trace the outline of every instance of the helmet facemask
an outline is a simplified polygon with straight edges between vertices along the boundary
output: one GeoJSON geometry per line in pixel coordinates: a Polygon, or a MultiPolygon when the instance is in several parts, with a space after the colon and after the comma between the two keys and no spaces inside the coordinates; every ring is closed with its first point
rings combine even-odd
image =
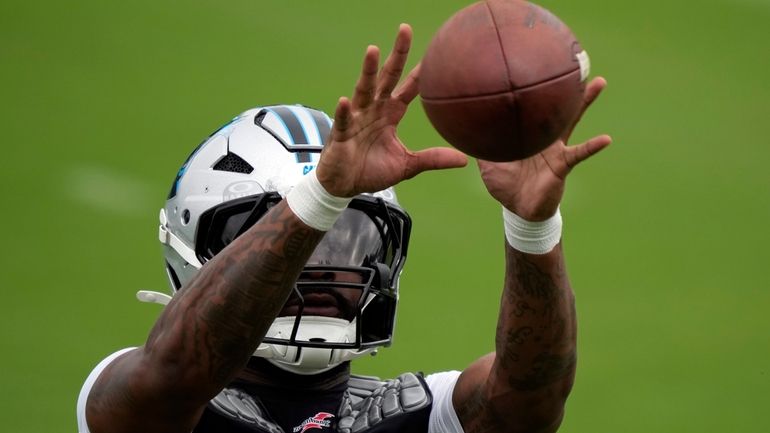
{"type": "MultiPolygon", "coordinates": [[[[279,367],[300,374],[315,374],[332,368],[340,363],[375,351],[378,347],[390,345],[392,339],[398,295],[398,278],[404,263],[411,225],[410,217],[397,207],[378,197],[362,195],[355,198],[319,244],[301,272],[286,303],[254,355],[266,358],[279,367]]],[[[263,193],[226,202],[201,214],[196,239],[196,254],[201,263],[208,261],[260,219],[270,208],[282,199],[277,193],[263,193]]]]}

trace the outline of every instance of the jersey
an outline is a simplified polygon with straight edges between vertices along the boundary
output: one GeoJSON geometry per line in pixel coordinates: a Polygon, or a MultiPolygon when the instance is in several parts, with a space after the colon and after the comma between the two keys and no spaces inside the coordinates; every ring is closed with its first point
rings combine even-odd
{"type": "MultiPolygon", "coordinates": [[[[210,402],[197,426],[192,433],[206,433],[214,431],[220,433],[306,433],[378,433],[393,432],[464,433],[452,404],[451,396],[460,371],[448,371],[429,375],[423,379],[421,375],[406,373],[395,379],[383,381],[372,377],[352,376],[347,382],[321,393],[272,392],[266,393],[250,384],[234,382],[210,402]]],[[[134,348],[129,348],[113,353],[98,364],[87,378],[80,392],[77,407],[78,428],[80,433],[90,433],[85,416],[86,402],[91,389],[101,373],[113,360],[134,348]]]]}

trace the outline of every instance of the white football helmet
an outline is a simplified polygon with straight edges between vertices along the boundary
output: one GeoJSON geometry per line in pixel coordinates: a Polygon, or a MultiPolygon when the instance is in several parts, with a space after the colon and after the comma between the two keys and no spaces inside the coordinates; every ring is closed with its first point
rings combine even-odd
{"type": "MultiPolygon", "coordinates": [[[[411,219],[398,205],[394,191],[390,188],[376,193],[357,196],[322,240],[298,278],[291,296],[254,355],[265,358],[281,368],[300,374],[316,374],[330,369],[343,362],[372,352],[391,343],[395,321],[399,277],[405,260],[411,226],[411,219]]],[[[246,111],[218,130],[196,148],[178,171],[165,206],[160,212],[159,238],[163,246],[167,272],[173,295],[184,287],[204,264],[264,215],[270,207],[279,202],[300,179],[315,168],[333,121],[323,112],[303,106],[277,105],[256,108],[246,111]]],[[[137,296],[147,302],[167,303],[170,297],[159,293],[142,291],[137,296]]]]}

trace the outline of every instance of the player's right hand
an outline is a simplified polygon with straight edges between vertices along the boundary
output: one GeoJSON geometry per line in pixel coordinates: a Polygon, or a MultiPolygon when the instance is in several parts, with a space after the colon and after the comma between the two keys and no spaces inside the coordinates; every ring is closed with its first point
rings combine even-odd
{"type": "Polygon", "coordinates": [[[609,135],[599,135],[577,145],[567,145],[572,132],[582,116],[601,93],[607,84],[603,77],[597,77],[586,86],[582,107],[577,118],[559,139],[538,154],[522,160],[501,163],[477,160],[484,184],[491,195],[510,211],[529,221],[544,221],[555,214],[564,193],[566,178],[575,166],[609,146],[612,140],[609,135]]]}
{"type": "Polygon", "coordinates": [[[410,104],[418,94],[419,65],[410,72],[404,82],[398,85],[404,69],[411,43],[412,31],[410,25],[402,24],[399,29],[393,50],[378,74],[379,50],[376,46],[368,46],[364,59],[362,69],[352,100],[345,97],[340,98],[335,113],[335,121],[329,139],[321,155],[317,170],[317,178],[330,194],[340,197],[351,197],[364,192],[373,192],[385,189],[427,170],[461,167],[467,165],[467,157],[457,150],[445,147],[431,148],[416,152],[410,151],[399,139],[396,129],[410,104]]]}

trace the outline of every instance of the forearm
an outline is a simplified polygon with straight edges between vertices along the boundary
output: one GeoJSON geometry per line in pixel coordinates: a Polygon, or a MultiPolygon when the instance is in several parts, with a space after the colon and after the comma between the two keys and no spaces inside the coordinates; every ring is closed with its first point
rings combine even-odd
{"type": "Polygon", "coordinates": [[[200,269],[196,277],[183,287],[165,309],[153,328],[145,345],[116,359],[103,371],[90,393],[86,409],[89,426],[92,432],[189,432],[197,422],[205,404],[224,387],[247,362],[287,299],[299,273],[324,233],[308,227],[295,216],[284,200],[275,206],[252,227],[200,269]]]}
{"type": "Polygon", "coordinates": [[[551,252],[541,255],[525,254],[514,249],[506,243],[506,272],[496,336],[496,351],[479,359],[468,367],[459,378],[453,394],[453,402],[466,433],[507,432],[543,433],[556,431],[561,421],[564,403],[573,381],[575,365],[575,343],[576,329],[573,296],[565,272],[561,246],[557,245],[551,252]]]}
{"type": "Polygon", "coordinates": [[[290,294],[295,280],[324,233],[313,229],[302,223],[282,200],[256,224],[205,265],[191,282],[181,290],[165,310],[153,329],[144,348],[145,354],[153,364],[163,368],[179,391],[197,394],[205,401],[230,381],[245,364],[260,342],[290,294]]]}
{"type": "Polygon", "coordinates": [[[532,417],[534,422],[548,422],[560,416],[564,403],[573,383],[576,361],[576,321],[573,294],[566,274],[561,244],[557,245],[551,252],[541,255],[526,254],[516,250],[506,243],[506,273],[496,336],[496,355],[487,390],[495,405],[527,411],[532,417]]]}
{"type": "Polygon", "coordinates": [[[506,243],[506,274],[496,335],[496,351],[481,358],[466,369],[459,378],[453,394],[453,402],[466,433],[501,431],[542,433],[555,431],[561,422],[565,401],[573,385],[576,362],[576,319],[573,294],[566,274],[560,242],[561,224],[558,206],[563,197],[566,179],[575,166],[608,146],[612,140],[606,135],[598,136],[578,145],[568,146],[569,135],[582,115],[606,86],[605,79],[597,78],[587,84],[580,113],[562,137],[538,154],[526,159],[503,163],[478,160],[481,176],[490,195],[503,205],[507,240],[520,248],[519,252],[506,243]]]}

